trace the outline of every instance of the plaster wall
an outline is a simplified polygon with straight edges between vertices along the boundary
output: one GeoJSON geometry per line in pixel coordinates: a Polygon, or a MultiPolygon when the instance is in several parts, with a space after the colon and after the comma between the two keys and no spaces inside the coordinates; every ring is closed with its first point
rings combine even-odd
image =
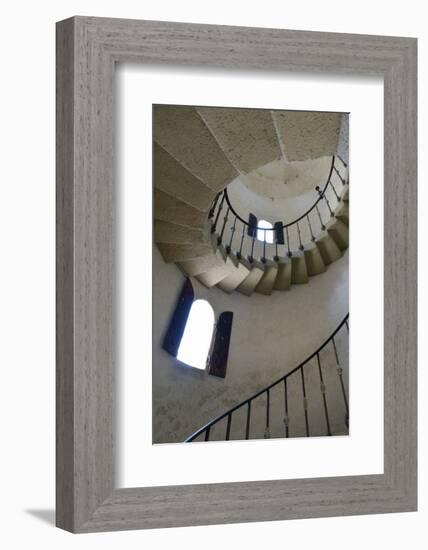
{"type": "MultiPolygon", "coordinates": [[[[308,356],[326,339],[348,312],[348,260],[347,255],[330,266],[327,272],[311,279],[307,285],[295,286],[288,292],[275,292],[270,296],[254,294],[249,298],[236,292],[229,295],[216,288],[208,289],[192,278],[196,298],[206,298],[215,310],[216,319],[222,311],[229,310],[234,311],[234,317],[226,379],[215,378],[203,371],[182,365],[161,348],[162,339],[183,283],[183,276],[174,264],[164,264],[156,245],[153,249],[153,270],[156,275],[153,280],[153,443],[182,441],[207,422],[288,372],[308,356]]],[[[272,396],[272,417],[282,422],[283,412],[276,414],[275,407],[284,406],[278,397],[272,396]]],[[[347,340],[344,334],[340,341],[341,359],[347,363],[347,340]]],[[[242,423],[238,416],[230,438],[243,438],[237,427],[242,423]]],[[[263,438],[263,423],[255,421],[253,428],[263,438]]],[[[300,389],[296,387],[290,391],[296,398],[300,389]]],[[[314,426],[315,433],[321,430],[322,425],[314,426]]],[[[333,364],[333,357],[325,357],[326,361],[333,364]]],[[[283,426],[277,425],[278,437],[283,426]]],[[[211,438],[221,437],[221,433],[215,434],[211,438]]],[[[264,407],[261,401],[257,407],[264,407]]]]}
{"type": "MultiPolygon", "coordinates": [[[[327,180],[331,164],[331,157],[326,157],[318,160],[312,169],[300,170],[296,185],[297,189],[292,193],[286,193],[293,183],[279,185],[277,179],[275,187],[272,182],[270,189],[265,178],[262,174],[252,173],[252,184],[247,183],[247,176],[238,176],[227,188],[231,202],[235,209],[244,219],[248,219],[248,215],[251,211],[260,219],[274,222],[280,219],[291,221],[300,215],[315,202],[317,195],[315,188],[318,184],[322,189],[327,180]]],[[[314,164],[314,160],[297,164],[314,164]]]]}
{"type": "MultiPolygon", "coordinates": [[[[312,206],[316,200],[316,191],[314,190],[294,199],[293,206],[288,208],[287,212],[284,212],[283,206],[279,204],[263,205],[270,200],[263,198],[247,189],[237,191],[236,187],[231,201],[232,205],[239,204],[238,214],[244,219],[248,219],[250,211],[260,220],[265,220],[273,224],[277,221],[295,220],[312,206]]],[[[237,221],[236,230],[232,243],[232,251],[239,251],[241,234],[243,229],[245,234],[242,251],[244,257],[250,255],[252,240],[247,234],[247,229],[241,221],[237,221]]],[[[289,228],[288,236],[290,243],[291,251],[297,251],[300,245],[296,223],[289,228]]],[[[306,216],[299,224],[303,244],[309,244],[311,240],[310,228],[306,216]]],[[[312,210],[309,215],[310,222],[314,235],[317,236],[322,233],[321,224],[316,210],[312,210]]],[[[322,199],[318,204],[320,215],[325,224],[331,219],[326,202],[322,199]]],[[[222,241],[226,246],[230,241],[233,224],[233,216],[229,214],[229,219],[224,232],[222,241]]],[[[256,239],[254,249],[254,257],[263,257],[263,242],[256,239]]],[[[275,244],[266,244],[266,257],[272,259],[276,253],[275,244]]],[[[330,185],[326,191],[326,196],[331,205],[336,205],[337,202],[330,185]]],[[[287,244],[279,245],[278,256],[286,256],[287,250],[287,244]]],[[[217,227],[217,235],[221,230],[224,217],[221,213],[217,227]]],[[[284,240],[287,243],[287,235],[284,240]]]]}
{"type": "Polygon", "coordinates": [[[273,223],[279,220],[292,220],[296,218],[309,208],[315,202],[317,195],[314,187],[298,196],[288,199],[271,198],[261,195],[250,189],[237,178],[227,189],[230,200],[237,213],[243,218],[247,220],[250,212],[256,215],[258,219],[264,219],[273,223]]]}
{"type": "MultiPolygon", "coordinates": [[[[236,178],[228,187],[228,193],[231,203],[235,210],[243,219],[248,220],[251,211],[259,220],[265,220],[273,224],[278,220],[287,223],[296,219],[312,207],[319,195],[314,188],[318,185],[323,189],[327,180],[331,164],[331,156],[319,160],[316,172],[310,171],[301,174],[301,193],[288,197],[278,197],[272,198],[259,193],[254,185],[249,187],[241,177],[236,178]]],[[[299,224],[301,233],[302,243],[307,244],[311,242],[310,227],[306,217],[299,224]]],[[[294,225],[289,229],[290,249],[297,252],[300,243],[296,226],[294,225]]],[[[308,216],[315,236],[321,234],[321,224],[317,213],[314,209],[308,216]]],[[[326,202],[322,199],[318,204],[318,209],[325,224],[330,219],[330,213],[326,202]]],[[[232,250],[238,250],[243,226],[242,222],[238,221],[236,227],[232,250]]],[[[223,243],[228,245],[231,235],[231,229],[233,222],[233,218],[231,214],[223,236],[223,243]]],[[[337,202],[333,189],[328,185],[325,194],[331,205],[335,206],[337,202]]],[[[242,252],[244,256],[249,255],[251,247],[251,238],[245,237],[242,252]]],[[[336,174],[333,174],[332,181],[337,192],[341,193],[343,186],[336,174]]],[[[263,256],[263,243],[256,241],[255,245],[254,256],[259,257],[263,256]]],[[[267,252],[266,257],[271,258],[276,254],[274,245],[267,245],[267,252]]],[[[279,246],[279,256],[285,256],[287,251],[285,246],[279,246]]],[[[219,232],[222,226],[223,215],[222,213],[217,227],[219,232]]],[[[345,172],[339,161],[337,165],[344,176],[345,172]]],[[[259,182],[262,188],[265,182],[261,177],[259,182]]],[[[346,149],[346,144],[342,147],[346,149]]]]}

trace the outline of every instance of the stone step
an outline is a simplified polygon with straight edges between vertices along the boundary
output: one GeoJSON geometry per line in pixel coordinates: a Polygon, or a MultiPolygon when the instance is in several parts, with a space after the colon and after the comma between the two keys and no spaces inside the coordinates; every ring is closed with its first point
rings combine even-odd
{"type": "MultiPolygon", "coordinates": [[[[199,258],[177,262],[178,267],[183,271],[186,275],[195,277],[200,274],[208,272],[215,269],[223,269],[222,273],[222,277],[225,277],[229,272],[225,270],[224,262],[220,255],[213,251],[211,253],[199,258]]],[[[217,283],[221,278],[216,281],[217,283]]]]}
{"type": "Polygon", "coordinates": [[[323,113],[299,111],[272,111],[279,137],[282,142],[285,155],[288,161],[299,161],[321,157],[335,154],[337,150],[339,132],[341,121],[341,113],[323,113]]]}
{"type": "Polygon", "coordinates": [[[201,283],[210,288],[216,285],[229,276],[236,274],[237,268],[237,263],[236,259],[229,257],[223,245],[217,243],[216,235],[212,235],[211,238],[212,248],[215,252],[216,257],[218,260],[218,266],[214,268],[201,273],[196,277],[201,283]]]}
{"type": "Polygon", "coordinates": [[[335,220],[331,222],[327,225],[327,229],[328,233],[333,239],[337,245],[340,250],[343,251],[347,249],[349,245],[349,230],[347,226],[339,219],[335,219],[335,220]]]}
{"type": "Polygon", "coordinates": [[[183,201],[193,207],[203,211],[208,211],[215,196],[215,192],[206,185],[187,170],[173,157],[158,144],[154,141],[153,148],[153,172],[154,186],[179,200],[183,201]]]}
{"type": "Polygon", "coordinates": [[[308,276],[314,276],[326,272],[326,266],[323,260],[322,256],[318,247],[314,243],[314,245],[307,249],[306,248],[304,252],[307,269],[308,276]]]}
{"type": "Polygon", "coordinates": [[[294,284],[306,284],[309,278],[308,273],[305,256],[304,253],[299,253],[298,255],[296,254],[291,258],[292,262],[291,283],[294,284]]]}
{"type": "Polygon", "coordinates": [[[349,227],[349,203],[344,201],[343,200],[338,207],[335,212],[335,217],[340,220],[346,225],[349,227]]]}
{"type": "Polygon", "coordinates": [[[251,296],[255,290],[260,281],[264,274],[265,266],[261,263],[254,259],[252,263],[243,258],[239,261],[250,270],[247,276],[243,281],[236,289],[238,291],[243,294],[247,296],[251,296]]]}
{"type": "Polygon", "coordinates": [[[274,286],[274,290],[283,290],[283,291],[291,289],[291,283],[292,263],[289,258],[280,258],[277,263],[278,267],[278,271],[274,286]]]}
{"type": "Polygon", "coordinates": [[[255,289],[255,292],[266,295],[271,295],[275,284],[276,276],[277,278],[278,267],[277,263],[272,261],[268,261],[264,264],[265,268],[263,275],[260,280],[255,289]]]}
{"type": "Polygon", "coordinates": [[[165,262],[169,263],[195,259],[206,256],[206,255],[213,251],[210,243],[196,243],[188,244],[166,243],[162,243],[158,242],[158,247],[165,262]]]}
{"type": "Polygon", "coordinates": [[[327,266],[336,261],[342,256],[341,250],[339,248],[336,243],[328,233],[326,233],[316,240],[316,245],[320,252],[323,262],[327,266]]]}
{"type": "Polygon", "coordinates": [[[154,140],[190,172],[216,193],[225,187],[239,174],[229,161],[202,119],[194,107],[167,105],[155,105],[153,111],[154,127],[154,140]]]}
{"type": "Polygon", "coordinates": [[[281,151],[270,111],[266,110],[238,108],[216,108],[205,107],[196,109],[234,167],[240,172],[247,173],[274,160],[281,158],[281,151]]]}
{"type": "Polygon", "coordinates": [[[209,233],[208,228],[204,229],[197,229],[161,220],[155,219],[154,222],[154,240],[158,243],[168,243],[187,244],[209,242],[209,233]]]}
{"type": "Polygon", "coordinates": [[[198,281],[208,288],[211,288],[215,286],[233,272],[237,269],[227,264],[223,264],[204,272],[197,275],[196,278],[198,281]]]}
{"type": "Polygon", "coordinates": [[[216,286],[220,288],[227,293],[231,293],[233,291],[246,279],[250,272],[250,269],[237,259],[235,255],[229,253],[228,259],[232,262],[235,267],[234,271],[219,282],[216,286]]]}
{"type": "Polygon", "coordinates": [[[182,201],[156,188],[154,190],[154,215],[156,219],[203,230],[207,224],[207,212],[202,211],[193,207],[182,201]]]}

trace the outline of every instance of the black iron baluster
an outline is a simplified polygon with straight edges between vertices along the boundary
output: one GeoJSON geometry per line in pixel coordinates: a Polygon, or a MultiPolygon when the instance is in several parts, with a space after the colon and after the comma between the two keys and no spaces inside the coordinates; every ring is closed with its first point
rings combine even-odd
{"type": "Polygon", "coordinates": [[[326,228],[323,221],[317,204],[316,203],[316,207],[315,207],[317,212],[321,227],[321,229],[323,232],[326,228]]]}
{"type": "Polygon", "coordinates": [[[241,238],[240,243],[240,247],[237,256],[239,260],[242,256],[242,252],[244,239],[246,231],[246,226],[244,222],[243,224],[241,238]]]}
{"type": "Polygon", "coordinates": [[[301,233],[300,229],[299,222],[297,222],[297,227],[299,243],[299,250],[303,251],[304,249],[304,247],[302,243],[301,237],[301,233]]]}
{"type": "Polygon", "coordinates": [[[214,214],[221,192],[217,194],[213,202],[209,212],[208,219],[211,219],[214,215],[214,214]]]}
{"type": "Polygon", "coordinates": [[[213,225],[211,229],[211,233],[215,233],[217,225],[223,206],[225,199],[225,195],[223,191],[222,201],[221,199],[220,203],[219,208],[218,208],[215,220],[213,225]]]}
{"type": "Polygon", "coordinates": [[[304,374],[303,369],[303,365],[300,369],[302,386],[303,400],[304,412],[305,416],[306,436],[310,437],[309,427],[308,414],[308,400],[306,395],[305,382],[304,374]]]}
{"type": "Polygon", "coordinates": [[[320,381],[320,387],[322,395],[325,415],[328,436],[331,436],[331,431],[329,418],[327,405],[326,394],[326,390],[323,378],[320,360],[319,353],[317,353],[317,358],[318,366],[320,381]]]}
{"type": "Polygon", "coordinates": [[[203,440],[208,441],[209,441],[210,432],[211,428],[211,426],[208,426],[205,431],[205,439],[203,440]]]}
{"type": "Polygon", "coordinates": [[[314,242],[316,241],[315,237],[313,233],[312,227],[310,219],[309,214],[306,216],[309,227],[310,232],[311,236],[311,241],[314,242]]]}
{"type": "Polygon", "coordinates": [[[290,247],[289,230],[287,225],[286,229],[287,247],[288,251],[287,252],[287,256],[290,257],[292,256],[291,249],[290,251],[290,247]]]}
{"type": "Polygon", "coordinates": [[[269,388],[266,392],[266,426],[264,434],[264,438],[267,439],[271,438],[270,437],[270,393],[269,388]]]}
{"type": "Polygon", "coordinates": [[[345,168],[347,168],[348,165],[347,164],[340,155],[336,153],[336,155],[340,160],[345,168]]]}
{"type": "Polygon", "coordinates": [[[317,185],[316,189],[318,192],[320,197],[325,200],[329,210],[331,217],[335,217],[334,216],[333,212],[330,206],[330,204],[325,192],[321,191],[320,187],[318,186],[317,185]]]}
{"type": "Polygon", "coordinates": [[[231,252],[233,239],[234,239],[234,235],[236,230],[236,226],[237,218],[235,215],[234,220],[234,221],[230,231],[231,231],[231,234],[228,246],[227,245],[226,250],[228,254],[231,252]]]}
{"type": "Polygon", "coordinates": [[[249,260],[252,264],[254,256],[254,248],[256,236],[255,232],[254,235],[252,237],[251,251],[250,255],[249,260]]]}
{"type": "Polygon", "coordinates": [[[245,439],[247,440],[249,439],[250,427],[251,408],[251,401],[248,401],[247,415],[246,426],[246,432],[245,439]]]}
{"type": "Polygon", "coordinates": [[[284,395],[285,415],[284,419],[285,429],[285,437],[288,438],[289,436],[289,427],[288,406],[287,385],[287,380],[288,379],[284,378],[284,395]]]}
{"type": "Polygon", "coordinates": [[[232,413],[229,413],[227,421],[226,436],[226,440],[229,440],[230,438],[230,431],[231,427],[232,413]]]}
{"type": "Polygon", "coordinates": [[[333,336],[332,340],[335,356],[337,366],[336,368],[339,379],[343,397],[346,411],[346,424],[348,428],[349,426],[349,409],[348,402],[346,394],[346,392],[343,380],[343,370],[340,365],[338,354],[334,338],[333,336]]]}
{"type": "MultiPolygon", "coordinates": [[[[306,393],[304,368],[310,363],[306,360],[286,375],[282,377],[272,384],[262,389],[252,396],[224,413],[210,422],[209,425],[205,425],[185,440],[187,442],[193,441],[200,437],[205,438],[205,442],[210,439],[210,430],[219,422],[227,417],[226,438],[230,438],[230,434],[233,411],[243,408],[247,405],[247,415],[245,431],[246,440],[250,438],[251,411],[252,401],[265,393],[267,398],[266,407],[266,427],[270,428],[270,390],[282,382],[284,383],[284,415],[285,436],[289,438],[289,427],[290,423],[288,414],[289,410],[287,386],[288,377],[293,374],[297,375],[299,370],[301,379],[306,429],[306,437],[310,436],[308,397],[306,393]]],[[[346,316],[337,328],[311,356],[311,360],[317,357],[321,388],[322,393],[325,393],[323,374],[320,356],[321,351],[332,342],[336,363],[336,368],[344,401],[346,412],[346,426],[349,426],[349,409],[347,395],[347,390],[343,381],[343,371],[340,365],[340,361],[336,344],[335,337],[338,332],[343,329],[343,325],[348,325],[348,316],[346,316]]],[[[324,409],[326,417],[327,431],[331,432],[331,427],[328,412],[327,395],[326,397],[324,409]]]]}
{"type": "Polygon", "coordinates": [[[274,259],[277,263],[279,261],[278,248],[278,243],[276,240],[275,245],[275,255],[274,259]]]}
{"type": "Polygon", "coordinates": [[[218,244],[221,244],[222,242],[223,237],[226,225],[228,220],[228,216],[230,211],[230,207],[228,205],[226,212],[226,213],[223,219],[223,224],[221,232],[217,240],[218,244]]]}
{"type": "Polygon", "coordinates": [[[334,165],[334,170],[337,175],[341,181],[344,187],[346,185],[346,181],[345,180],[335,166],[334,165]]]}
{"type": "Polygon", "coordinates": [[[338,194],[332,181],[330,179],[329,185],[330,183],[331,188],[332,188],[338,202],[342,201],[341,200],[340,196],[338,194]]]}
{"type": "Polygon", "coordinates": [[[262,262],[265,263],[266,263],[266,229],[264,229],[263,244],[263,253],[262,262]]]}

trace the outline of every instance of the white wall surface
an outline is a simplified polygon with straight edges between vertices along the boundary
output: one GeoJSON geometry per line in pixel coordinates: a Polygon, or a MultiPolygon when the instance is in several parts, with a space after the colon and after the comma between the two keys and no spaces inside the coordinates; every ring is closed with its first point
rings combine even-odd
{"type": "MultiPolygon", "coordinates": [[[[0,237],[2,254],[0,296],[1,330],[0,362],[3,376],[0,397],[2,490],[0,544],[5,548],[81,549],[138,548],[194,548],[243,547],[250,548],[288,546],[302,548],[357,549],[382,545],[390,550],[425,547],[428,487],[426,467],[420,470],[420,499],[419,513],[174,529],[156,531],[72,536],[53,528],[54,484],[54,62],[54,22],[74,14],[313,30],[415,36],[419,37],[420,97],[419,117],[420,137],[419,177],[422,183],[428,176],[426,163],[428,106],[424,99],[428,93],[428,32],[423,2],[408,0],[406,8],[383,0],[375,3],[364,0],[345,4],[340,0],[310,1],[291,3],[265,0],[263,4],[224,0],[208,3],[192,0],[181,2],[162,0],[141,2],[104,0],[82,0],[29,2],[17,0],[3,5],[0,38],[2,42],[1,163],[0,237]]],[[[427,400],[420,399],[420,465],[428,460],[426,421],[428,416],[427,400]]],[[[426,185],[420,185],[420,213],[428,207],[426,185]]],[[[426,394],[427,372],[421,368],[419,383],[420,396],[426,394]]],[[[420,254],[421,281],[428,277],[426,256],[420,254]]],[[[426,334],[428,328],[426,315],[421,307],[420,334],[426,334]]],[[[420,248],[427,232],[426,216],[421,216],[420,248]]],[[[427,364],[426,348],[420,350],[420,365],[427,364]]],[[[420,288],[419,295],[424,304],[427,294],[426,285],[420,288]]]]}

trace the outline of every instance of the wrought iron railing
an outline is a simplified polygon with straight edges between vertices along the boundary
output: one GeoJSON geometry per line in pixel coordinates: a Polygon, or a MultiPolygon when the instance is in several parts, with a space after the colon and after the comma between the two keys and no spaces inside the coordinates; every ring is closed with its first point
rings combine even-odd
{"type": "MultiPolygon", "coordinates": [[[[300,406],[304,412],[304,435],[309,438],[311,434],[311,420],[308,410],[308,395],[306,377],[309,369],[317,369],[319,380],[318,390],[321,395],[323,412],[325,424],[325,435],[332,436],[331,424],[333,419],[335,424],[343,424],[344,431],[348,432],[349,422],[349,407],[346,387],[343,377],[343,368],[339,356],[336,341],[339,332],[345,328],[349,334],[348,314],[334,331],[314,352],[295,368],[280,378],[209,422],[188,437],[184,442],[203,441],[209,441],[212,429],[224,420],[226,421],[224,435],[220,440],[229,440],[230,438],[232,424],[235,418],[239,417],[238,412],[244,410],[245,425],[241,429],[243,435],[240,439],[251,439],[252,405],[261,399],[265,399],[265,430],[264,434],[265,438],[270,438],[271,408],[271,390],[281,384],[283,385],[283,418],[284,430],[283,437],[290,438],[290,425],[293,421],[293,415],[298,413],[291,410],[288,395],[288,383],[292,377],[297,377],[301,386],[301,401],[300,406]],[[326,386],[326,380],[323,373],[323,363],[321,359],[321,353],[329,346],[333,347],[335,366],[337,375],[336,380],[337,388],[343,402],[343,409],[345,413],[341,419],[332,418],[327,397],[326,386]],[[315,367],[312,361],[316,360],[315,367]]],[[[218,434],[216,434],[216,440],[219,440],[218,434]]],[[[337,413],[337,406],[333,410],[337,413]]]]}
{"type": "Polygon", "coordinates": [[[303,251],[310,242],[314,242],[319,234],[326,230],[326,225],[329,219],[333,218],[347,185],[347,174],[342,173],[348,166],[339,155],[333,155],[327,180],[322,190],[318,185],[315,189],[316,195],[314,202],[308,210],[293,220],[270,228],[251,226],[249,222],[240,215],[232,204],[226,189],[217,195],[209,211],[208,217],[212,221],[211,232],[217,236],[217,244],[224,244],[227,254],[233,252],[239,258],[246,256],[251,263],[257,254],[263,263],[268,259],[279,260],[281,256],[291,257],[297,250],[303,251]],[[336,167],[336,159],[340,160],[341,167],[336,167]],[[273,232],[273,238],[267,238],[268,232],[273,232]]]}

